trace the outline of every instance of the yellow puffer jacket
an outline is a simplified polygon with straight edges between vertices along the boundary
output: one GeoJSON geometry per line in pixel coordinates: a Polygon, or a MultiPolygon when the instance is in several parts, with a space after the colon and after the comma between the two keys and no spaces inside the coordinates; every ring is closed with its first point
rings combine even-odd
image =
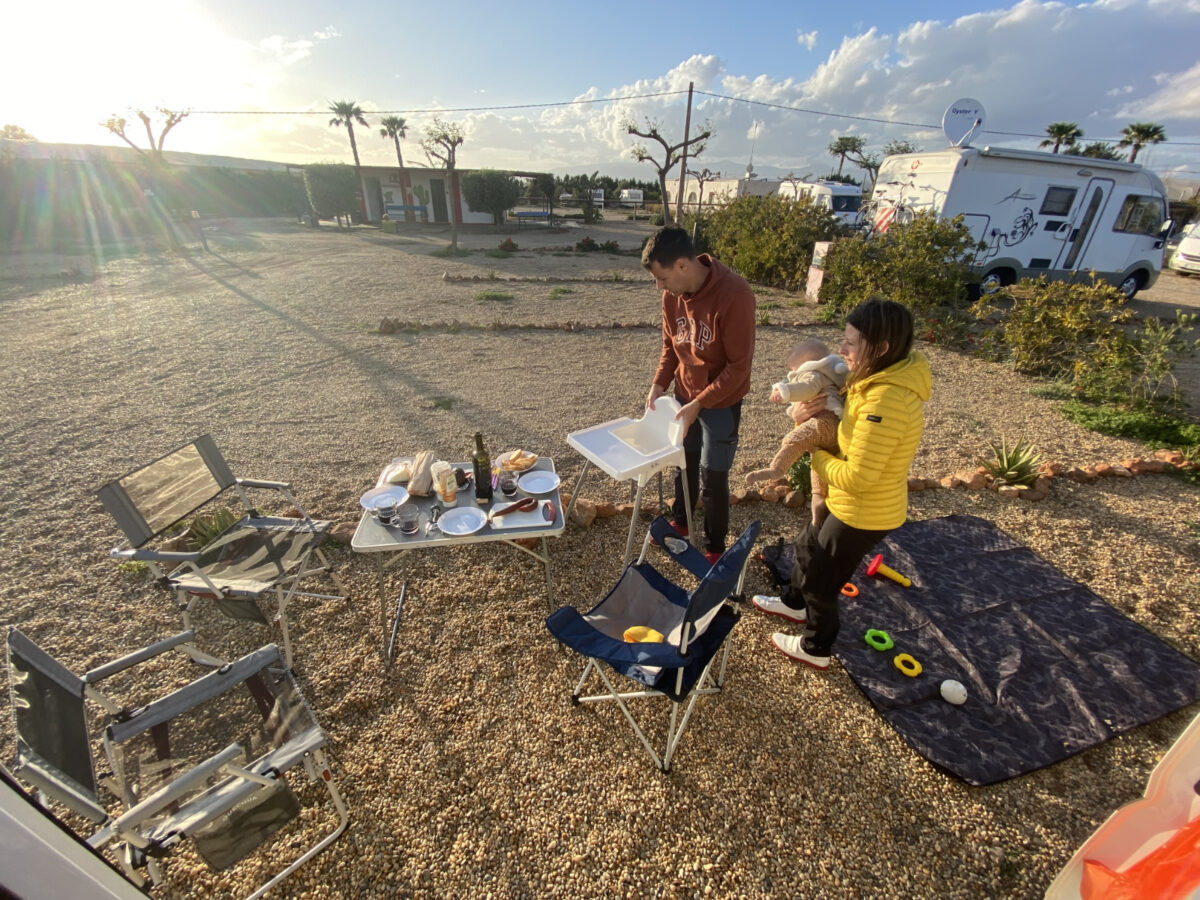
{"type": "Polygon", "coordinates": [[[923,404],[930,398],[932,378],[927,359],[915,350],[908,357],[877,373],[850,384],[838,433],[839,451],[837,457],[819,449],[812,453],[812,466],[828,488],[827,508],[840,521],[852,527],[867,530],[888,530],[903,524],[907,514],[907,475],[923,432],[923,404]]]}

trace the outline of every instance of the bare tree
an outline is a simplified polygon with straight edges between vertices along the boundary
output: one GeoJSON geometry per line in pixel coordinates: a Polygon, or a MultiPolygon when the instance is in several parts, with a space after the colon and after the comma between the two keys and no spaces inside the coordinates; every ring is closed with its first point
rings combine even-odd
{"type": "Polygon", "coordinates": [[[425,137],[419,142],[431,165],[437,165],[446,171],[451,198],[449,219],[451,227],[451,251],[457,251],[457,208],[453,201],[456,157],[457,148],[462,145],[464,138],[461,127],[455,123],[447,123],[435,117],[432,124],[425,131],[425,137]]]}
{"type": "Polygon", "coordinates": [[[144,150],[135,143],[126,133],[128,118],[114,114],[100,124],[107,130],[121,139],[141,155],[159,164],[163,161],[163,147],[167,134],[178,124],[190,114],[190,110],[172,110],[159,106],[154,111],[161,119],[157,139],[154,133],[153,116],[141,109],[132,109],[128,111],[140,119],[145,129],[149,146],[144,150]]]}
{"type": "Polygon", "coordinates": [[[699,188],[697,206],[697,212],[701,211],[703,202],[704,186],[707,182],[710,182],[719,178],[720,174],[705,168],[698,172],[694,170],[687,170],[687,174],[696,179],[699,188]]]}
{"type": "Polygon", "coordinates": [[[686,148],[689,155],[698,156],[704,149],[713,132],[710,124],[706,122],[701,133],[690,139],[673,144],[662,136],[659,122],[646,117],[644,126],[640,128],[633,122],[628,120],[622,123],[628,133],[659,144],[662,149],[661,161],[653,156],[644,144],[636,144],[631,151],[632,156],[640,162],[650,162],[656,170],[663,204],[664,223],[675,224],[668,207],[666,184],[667,175],[681,159],[681,152],[686,148]]]}
{"type": "Polygon", "coordinates": [[[793,199],[798,201],[799,191],[799,185],[806,182],[812,173],[807,173],[802,176],[795,176],[793,172],[789,172],[782,180],[791,186],[793,191],[793,199]]]}

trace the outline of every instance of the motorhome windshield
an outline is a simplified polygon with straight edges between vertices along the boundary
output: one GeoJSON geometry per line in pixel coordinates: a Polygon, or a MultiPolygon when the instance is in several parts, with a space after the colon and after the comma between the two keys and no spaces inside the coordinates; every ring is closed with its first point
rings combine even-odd
{"type": "Polygon", "coordinates": [[[831,196],[832,211],[837,212],[857,212],[860,208],[862,199],[861,196],[831,196]]]}

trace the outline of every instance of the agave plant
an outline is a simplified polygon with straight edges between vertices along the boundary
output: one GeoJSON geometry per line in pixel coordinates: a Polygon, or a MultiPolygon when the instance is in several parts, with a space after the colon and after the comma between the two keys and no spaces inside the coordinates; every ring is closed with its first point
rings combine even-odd
{"type": "Polygon", "coordinates": [[[238,515],[229,509],[220,509],[210,514],[196,516],[189,522],[188,531],[188,536],[191,549],[200,550],[218,537],[239,520],[238,515]]]}
{"type": "Polygon", "coordinates": [[[1003,437],[1000,444],[990,443],[993,459],[981,459],[980,464],[997,483],[1025,487],[1031,487],[1037,479],[1037,467],[1041,461],[1041,456],[1031,444],[1021,440],[1011,447],[1003,437]]]}

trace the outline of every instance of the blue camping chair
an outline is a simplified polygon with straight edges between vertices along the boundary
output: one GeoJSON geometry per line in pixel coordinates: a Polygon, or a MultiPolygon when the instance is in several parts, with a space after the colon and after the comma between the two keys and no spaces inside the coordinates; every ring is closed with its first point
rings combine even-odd
{"type": "Polygon", "coordinates": [[[656,765],[666,773],[699,696],[721,691],[729,652],[728,637],[740,616],[739,603],[748,556],[762,524],[755,520],[713,566],[686,541],[679,538],[667,520],[659,516],[651,525],[637,562],[627,567],[615,588],[589,612],[582,614],[572,607],[562,607],[547,619],[547,627],[559,641],[589,659],[572,695],[572,703],[615,701],[656,765]],[[672,702],[665,749],[661,757],[633,717],[626,700],[664,696],[672,702]],[[651,537],[681,566],[701,580],[690,593],[666,578],[645,560],[651,537]],[[643,690],[619,692],[602,664],[643,685],[643,690]],[[626,630],[645,626],[662,636],[662,642],[626,642],[626,630]],[[600,676],[608,693],[581,697],[584,684],[593,671],[600,676]],[[721,658],[715,675],[712,670],[719,652],[721,658]]]}

